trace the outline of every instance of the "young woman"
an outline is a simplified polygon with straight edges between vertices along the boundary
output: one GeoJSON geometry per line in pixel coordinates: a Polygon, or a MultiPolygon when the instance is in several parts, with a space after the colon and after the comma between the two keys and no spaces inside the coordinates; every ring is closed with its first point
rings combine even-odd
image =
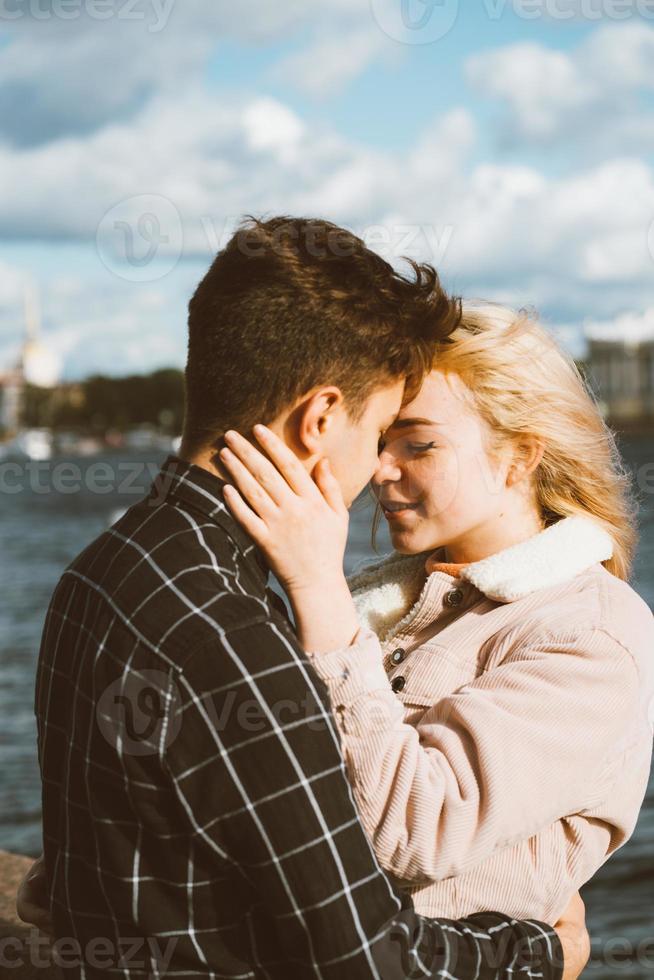
{"type": "Polygon", "coordinates": [[[330,695],[357,803],[381,864],[409,890],[421,914],[457,917],[492,907],[554,923],[572,896],[633,832],[650,772],[654,683],[654,618],[627,581],[637,538],[628,481],[613,439],[574,364],[533,317],[488,305],[465,305],[461,326],[435,350],[434,365],[418,394],[383,437],[373,487],[389,526],[395,553],[358,574],[344,587],[342,561],[348,519],[336,484],[323,463],[311,479],[271,431],[257,428],[258,440],[278,470],[239,436],[231,434],[223,460],[241,493],[229,487],[225,494],[233,512],[264,551],[291,598],[301,640],[330,695]]]}

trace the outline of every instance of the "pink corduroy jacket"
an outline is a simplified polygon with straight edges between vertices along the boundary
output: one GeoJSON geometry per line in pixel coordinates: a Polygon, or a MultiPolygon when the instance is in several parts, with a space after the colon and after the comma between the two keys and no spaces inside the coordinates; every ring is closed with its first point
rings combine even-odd
{"type": "Polygon", "coordinates": [[[589,518],[570,516],[520,544],[458,570],[427,572],[429,555],[393,556],[366,569],[350,582],[362,627],[352,647],[309,657],[326,685],[339,729],[355,799],[381,865],[411,894],[417,911],[425,915],[457,918],[485,909],[555,923],[571,897],[632,834],[648,782],[652,751],[654,692],[654,619],[648,606],[629,585],[610,574],[601,563],[612,555],[611,537],[589,518]]]}

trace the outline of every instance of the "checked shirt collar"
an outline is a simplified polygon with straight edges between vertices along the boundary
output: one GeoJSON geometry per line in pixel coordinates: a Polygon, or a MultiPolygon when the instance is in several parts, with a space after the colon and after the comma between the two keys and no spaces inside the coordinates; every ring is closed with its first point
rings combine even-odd
{"type": "Polygon", "coordinates": [[[256,563],[265,583],[271,570],[262,552],[233,517],[224,500],[223,491],[226,482],[203,468],[171,454],[166,459],[154,480],[148,497],[153,503],[160,504],[164,502],[174,506],[177,502],[200,512],[220,526],[236,544],[244,557],[256,563]]]}

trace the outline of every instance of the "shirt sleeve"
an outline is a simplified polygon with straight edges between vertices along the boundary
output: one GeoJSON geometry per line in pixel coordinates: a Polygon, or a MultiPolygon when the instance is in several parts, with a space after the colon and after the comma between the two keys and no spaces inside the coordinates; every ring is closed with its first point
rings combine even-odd
{"type": "MultiPolygon", "coordinates": [[[[532,837],[566,815],[578,813],[598,802],[616,774],[611,771],[623,755],[619,744],[634,736],[630,723],[638,702],[638,676],[632,657],[613,637],[598,628],[573,637],[543,635],[533,638],[499,665],[425,710],[417,725],[404,723],[404,704],[392,691],[383,663],[378,639],[370,630],[361,630],[353,647],[323,655],[311,655],[312,664],[326,684],[341,733],[348,770],[362,818],[383,867],[405,883],[422,884],[459,875],[478,865],[498,848],[532,837]]],[[[406,697],[410,704],[408,663],[406,697]]]]}
{"type": "Polygon", "coordinates": [[[382,980],[444,976],[490,980],[510,966],[516,976],[554,978],[562,977],[562,948],[555,932],[539,922],[519,922],[495,912],[457,922],[423,919],[394,890],[380,868],[359,819],[347,778],[337,731],[329,714],[326,686],[315,675],[289,629],[266,620],[233,630],[190,655],[178,680],[182,695],[173,720],[177,733],[165,750],[165,763],[186,820],[187,830],[218,864],[229,863],[250,887],[294,976],[327,980],[375,978],[382,980]]]}

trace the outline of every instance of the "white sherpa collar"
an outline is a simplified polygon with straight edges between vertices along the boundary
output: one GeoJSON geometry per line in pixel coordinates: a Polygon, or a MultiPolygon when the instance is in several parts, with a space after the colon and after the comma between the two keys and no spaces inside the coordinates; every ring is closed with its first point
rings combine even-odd
{"type": "Polygon", "coordinates": [[[581,515],[562,519],[525,541],[465,567],[460,571],[461,578],[469,581],[489,598],[499,601],[510,602],[524,597],[535,591],[565,583],[596,563],[609,559],[614,554],[612,537],[596,522],[581,515]]]}
{"type": "Polygon", "coordinates": [[[382,641],[408,612],[420,595],[425,582],[425,554],[406,556],[394,553],[385,559],[369,565],[349,579],[349,583],[359,620],[362,624],[375,632],[382,641]]]}
{"type": "MultiPolygon", "coordinates": [[[[607,560],[613,553],[613,542],[609,534],[595,521],[582,515],[564,518],[523,542],[463,568],[458,575],[472,584],[490,599],[502,602],[512,602],[539,590],[565,583],[596,563],[607,560]]],[[[430,553],[406,556],[396,553],[364,569],[349,581],[360,620],[380,635],[396,631],[413,606],[425,593],[425,562],[430,553]]],[[[446,573],[434,572],[438,576],[446,573]]]]}

